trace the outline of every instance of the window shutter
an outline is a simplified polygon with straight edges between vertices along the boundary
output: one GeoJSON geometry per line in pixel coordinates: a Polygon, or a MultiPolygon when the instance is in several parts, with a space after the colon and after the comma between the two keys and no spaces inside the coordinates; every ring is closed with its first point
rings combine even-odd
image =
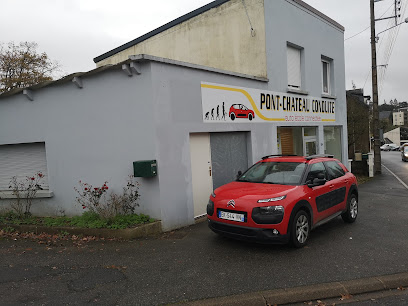
{"type": "Polygon", "coordinates": [[[45,177],[41,180],[41,185],[43,189],[49,189],[48,182],[48,177],[46,160],[45,145],[44,143],[32,143],[28,144],[0,145],[0,190],[9,190],[11,177],[16,176],[21,181],[26,179],[26,176],[33,176],[40,171],[45,177]]]}
{"type": "Polygon", "coordinates": [[[287,46],[287,59],[288,81],[288,86],[290,87],[294,87],[300,89],[301,87],[301,50],[290,46],[287,46]]]}
{"type": "Polygon", "coordinates": [[[322,67],[323,71],[322,75],[323,81],[323,93],[325,93],[329,94],[330,92],[330,85],[329,81],[330,71],[330,65],[328,62],[324,61],[322,61],[322,67]]]}

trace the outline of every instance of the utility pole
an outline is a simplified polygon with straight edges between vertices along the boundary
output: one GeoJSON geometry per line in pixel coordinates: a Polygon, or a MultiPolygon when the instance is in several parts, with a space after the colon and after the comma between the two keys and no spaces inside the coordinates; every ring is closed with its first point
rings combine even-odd
{"type": "Polygon", "coordinates": [[[370,8],[371,30],[371,44],[372,66],[372,80],[373,102],[373,126],[374,148],[374,174],[381,174],[381,158],[379,132],[379,123],[378,100],[378,93],[377,70],[376,47],[375,23],[374,4],[374,0],[370,0],[370,8]]]}
{"type": "MultiPolygon", "coordinates": [[[[375,31],[375,22],[378,21],[388,19],[395,18],[395,23],[396,25],[392,27],[381,32],[380,33],[384,32],[401,24],[397,24],[397,18],[401,16],[398,12],[399,12],[400,8],[397,8],[401,1],[394,0],[395,10],[395,15],[393,16],[383,18],[375,19],[375,14],[374,3],[383,0],[370,0],[370,9],[371,31],[371,43],[372,65],[372,75],[373,107],[373,126],[374,149],[374,174],[381,174],[381,159],[379,127],[378,95],[377,65],[376,51],[376,47],[377,39],[375,31]]],[[[408,23],[408,18],[404,21],[408,23]]]]}

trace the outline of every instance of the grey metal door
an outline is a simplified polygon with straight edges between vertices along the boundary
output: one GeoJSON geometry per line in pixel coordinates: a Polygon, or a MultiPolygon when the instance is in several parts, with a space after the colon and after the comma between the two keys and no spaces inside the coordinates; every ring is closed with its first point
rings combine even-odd
{"type": "Polygon", "coordinates": [[[247,132],[232,132],[228,133],[211,133],[210,138],[213,184],[213,188],[215,189],[236,179],[238,171],[244,172],[248,167],[247,140],[247,132]]]}

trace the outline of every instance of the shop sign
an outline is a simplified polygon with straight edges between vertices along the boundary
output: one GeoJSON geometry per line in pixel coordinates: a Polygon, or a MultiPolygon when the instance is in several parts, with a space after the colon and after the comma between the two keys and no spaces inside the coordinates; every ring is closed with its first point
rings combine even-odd
{"type": "Polygon", "coordinates": [[[284,122],[335,122],[335,100],[310,97],[286,93],[268,91],[258,89],[244,88],[225,85],[202,82],[201,86],[203,117],[203,121],[209,123],[235,122],[239,123],[250,122],[271,122],[275,121],[284,122]]]}

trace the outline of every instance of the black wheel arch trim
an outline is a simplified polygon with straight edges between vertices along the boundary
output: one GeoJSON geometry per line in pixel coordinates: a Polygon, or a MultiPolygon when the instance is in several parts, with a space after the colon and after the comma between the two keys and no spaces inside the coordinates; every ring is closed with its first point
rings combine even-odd
{"type": "Polygon", "coordinates": [[[309,202],[305,200],[300,200],[302,201],[297,202],[293,208],[290,216],[290,220],[288,226],[288,232],[291,227],[293,222],[293,219],[298,211],[302,209],[306,210],[306,211],[309,215],[310,218],[311,228],[313,228],[313,211],[311,206],[309,202]]]}
{"type": "Polygon", "coordinates": [[[356,184],[352,184],[350,188],[348,193],[348,197],[347,200],[350,196],[350,195],[354,193],[356,196],[358,201],[358,189],[356,184]]]}

